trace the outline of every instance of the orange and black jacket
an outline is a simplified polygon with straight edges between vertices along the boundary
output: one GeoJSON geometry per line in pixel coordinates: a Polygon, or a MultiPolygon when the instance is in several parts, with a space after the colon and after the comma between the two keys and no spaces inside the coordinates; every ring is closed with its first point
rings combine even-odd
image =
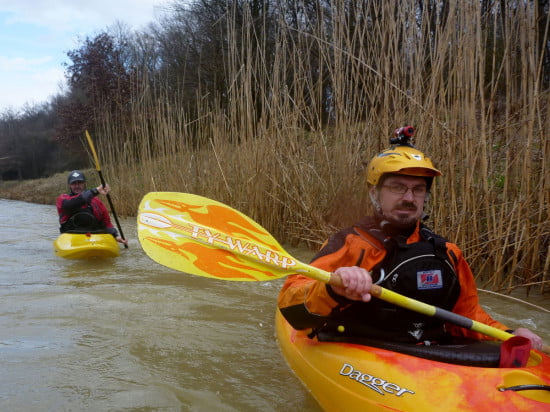
{"type": "MultiPolygon", "coordinates": [[[[474,277],[460,249],[454,244],[435,234],[419,223],[412,233],[398,241],[380,229],[375,219],[368,216],[356,225],[342,230],[329,238],[317,255],[313,259],[311,265],[330,272],[342,267],[359,266],[371,272],[375,281],[381,276],[388,275],[388,263],[396,256],[396,249],[388,246],[401,242],[400,254],[413,253],[427,255],[424,250],[437,250],[436,246],[425,246],[429,243],[444,245],[431,255],[446,255],[432,258],[428,263],[420,259],[408,270],[399,262],[411,260],[406,257],[394,263],[392,274],[380,285],[391,289],[392,281],[399,277],[406,278],[403,272],[413,272],[406,286],[396,292],[448,310],[476,321],[504,330],[509,328],[493,319],[480,307],[474,277]],[[432,265],[437,265],[438,258],[440,262],[436,270],[425,270],[432,265]],[[414,290],[423,288],[427,290],[414,290]]],[[[482,334],[415,313],[375,299],[368,303],[350,300],[334,292],[329,285],[302,275],[297,274],[288,276],[279,295],[278,304],[280,311],[295,329],[310,329],[333,328],[337,325],[344,325],[347,333],[356,333],[389,339],[402,340],[411,333],[416,340],[428,340],[440,333],[477,339],[492,339],[482,334]],[[410,331],[411,325],[418,327],[421,331],[410,331]]]]}

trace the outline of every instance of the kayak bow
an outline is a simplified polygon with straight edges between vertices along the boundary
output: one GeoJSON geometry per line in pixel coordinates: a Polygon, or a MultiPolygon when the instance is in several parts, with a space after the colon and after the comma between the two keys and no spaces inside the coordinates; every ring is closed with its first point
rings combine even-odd
{"type": "Polygon", "coordinates": [[[520,368],[476,367],[430,360],[385,349],[351,343],[323,342],[307,337],[308,331],[298,331],[292,328],[278,310],[276,316],[276,331],[281,350],[287,362],[312,395],[326,411],[344,411],[348,412],[372,410],[415,411],[477,411],[493,408],[500,411],[521,411],[550,410],[550,357],[531,351],[527,367],[520,368]]]}
{"type": "Polygon", "coordinates": [[[62,233],[53,243],[54,249],[54,253],[58,256],[68,259],[110,258],[119,256],[120,252],[118,244],[112,235],[107,233],[92,234],[88,233],[84,234],[78,233],[62,233]]]}

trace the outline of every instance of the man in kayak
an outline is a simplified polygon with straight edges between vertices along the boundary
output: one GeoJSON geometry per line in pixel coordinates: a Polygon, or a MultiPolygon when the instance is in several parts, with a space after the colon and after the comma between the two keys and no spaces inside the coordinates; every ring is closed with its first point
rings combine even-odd
{"type": "Polygon", "coordinates": [[[519,328],[514,331],[492,318],[480,307],[473,273],[458,246],[431,231],[423,222],[427,217],[424,212],[434,178],[441,175],[428,158],[410,144],[413,128],[400,128],[390,142],[395,145],[374,157],[367,167],[367,181],[374,212],[353,226],[342,230],[330,237],[313,259],[311,265],[336,274],[342,279],[343,287],[332,286],[299,274],[289,276],[280,292],[278,303],[281,313],[295,329],[313,328],[313,333],[325,332],[330,335],[361,336],[395,341],[416,343],[448,341],[451,336],[478,339],[492,339],[480,333],[449,324],[441,320],[404,309],[378,299],[371,299],[370,290],[373,283],[422,302],[445,309],[482,323],[528,338],[535,349],[543,348],[542,338],[526,328],[519,328]]]}
{"type": "Polygon", "coordinates": [[[84,175],[81,171],[75,170],[69,173],[67,181],[70,192],[69,194],[61,194],[57,199],[56,204],[59,217],[61,233],[70,232],[84,232],[82,231],[111,233],[119,243],[127,244],[127,240],[119,236],[118,232],[112,223],[107,209],[101,200],[97,197],[99,194],[106,195],[110,192],[110,187],[108,184],[99,186],[88,190],[86,188],[86,179],[84,175]]]}

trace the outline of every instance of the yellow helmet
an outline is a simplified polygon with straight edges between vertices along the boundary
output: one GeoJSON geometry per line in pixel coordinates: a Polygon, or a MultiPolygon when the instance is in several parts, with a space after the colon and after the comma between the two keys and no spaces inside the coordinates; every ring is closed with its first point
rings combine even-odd
{"type": "Polygon", "coordinates": [[[378,184],[382,175],[390,173],[413,176],[428,177],[432,178],[436,176],[440,176],[441,172],[435,168],[431,160],[409,143],[410,138],[414,132],[413,128],[409,126],[408,127],[397,129],[395,133],[397,137],[390,139],[390,143],[398,143],[398,145],[384,151],[372,158],[367,167],[367,182],[374,186],[378,184]]]}

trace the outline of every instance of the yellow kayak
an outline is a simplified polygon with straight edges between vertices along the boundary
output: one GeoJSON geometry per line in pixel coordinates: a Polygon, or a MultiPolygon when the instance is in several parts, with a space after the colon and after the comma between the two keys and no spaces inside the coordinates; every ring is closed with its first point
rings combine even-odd
{"type": "Polygon", "coordinates": [[[55,255],[68,259],[108,258],[119,256],[120,252],[119,246],[113,235],[106,233],[92,234],[88,233],[84,234],[76,233],[62,233],[53,243],[55,255]]]}
{"type": "Polygon", "coordinates": [[[298,331],[292,328],[277,310],[276,319],[276,331],[281,350],[289,365],[325,411],[377,411],[381,410],[402,411],[515,411],[550,411],[550,357],[536,351],[532,351],[526,367],[520,368],[481,367],[447,363],[404,354],[386,349],[350,343],[318,341],[307,337],[308,331],[298,331]]]}

